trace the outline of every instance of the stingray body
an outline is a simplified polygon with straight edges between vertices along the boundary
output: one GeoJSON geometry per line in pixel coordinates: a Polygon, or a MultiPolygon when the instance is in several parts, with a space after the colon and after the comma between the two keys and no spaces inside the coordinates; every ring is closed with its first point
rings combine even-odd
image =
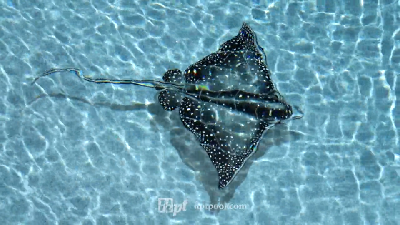
{"type": "Polygon", "coordinates": [[[178,108],[181,121],[188,130],[192,132],[205,150],[218,172],[219,178],[218,188],[224,188],[231,182],[249,157],[254,153],[263,134],[267,129],[284,120],[302,117],[302,113],[297,109],[286,103],[271,80],[263,49],[259,46],[256,35],[245,22],[235,37],[223,43],[217,51],[207,56],[194,64],[190,65],[183,73],[176,69],[167,71],[163,77],[163,81],[147,80],[123,80],[93,79],[87,76],[81,76],[78,69],[53,69],[36,78],[34,82],[41,77],[49,75],[55,72],[68,71],[74,71],[76,75],[87,81],[97,83],[130,84],[154,88],[160,91],[158,99],[162,107],[166,110],[174,110],[178,108]]]}

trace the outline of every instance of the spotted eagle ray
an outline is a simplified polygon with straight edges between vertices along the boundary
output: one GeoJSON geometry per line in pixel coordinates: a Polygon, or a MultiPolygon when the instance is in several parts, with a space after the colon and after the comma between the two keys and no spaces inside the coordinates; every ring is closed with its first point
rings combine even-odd
{"type": "Polygon", "coordinates": [[[113,80],[102,78],[94,79],[87,75],[82,76],[79,69],[72,68],[58,69],[51,69],[35,79],[33,84],[40,78],[58,72],[68,71],[73,72],[81,79],[90,82],[97,83],[128,84],[149,87],[160,91],[158,98],[159,102],[164,109],[170,111],[179,108],[180,119],[185,127],[192,132],[205,150],[216,169],[219,176],[219,189],[226,187],[234,178],[247,160],[256,150],[263,133],[270,128],[284,120],[302,118],[302,113],[297,107],[289,105],[280,94],[270,78],[271,74],[268,68],[264,51],[258,43],[256,35],[249,25],[244,23],[236,36],[222,44],[216,52],[209,55],[187,68],[183,73],[177,69],[168,70],[162,77],[163,81],[151,80],[113,80]]]}

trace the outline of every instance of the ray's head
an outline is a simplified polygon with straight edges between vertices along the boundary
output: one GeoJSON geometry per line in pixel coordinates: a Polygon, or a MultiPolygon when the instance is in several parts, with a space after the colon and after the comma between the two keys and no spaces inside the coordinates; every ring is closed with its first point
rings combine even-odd
{"type": "Polygon", "coordinates": [[[285,110],[280,110],[276,111],[275,119],[282,121],[285,120],[291,120],[300,119],[302,118],[304,114],[302,110],[297,106],[295,105],[291,105],[286,103],[282,103],[285,104],[285,110]]]}

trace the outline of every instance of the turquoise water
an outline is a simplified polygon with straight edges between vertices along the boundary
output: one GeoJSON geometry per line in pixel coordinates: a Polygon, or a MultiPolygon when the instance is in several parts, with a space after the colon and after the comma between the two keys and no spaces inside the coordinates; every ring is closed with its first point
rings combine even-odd
{"type": "Polygon", "coordinates": [[[0,6],[0,224],[400,224],[400,158],[399,137],[400,55],[399,2],[392,0],[370,1],[251,1],[164,1],[38,1],[34,2],[2,0],[0,6]],[[86,74],[117,79],[160,79],[167,69],[176,68],[181,70],[217,49],[220,44],[236,35],[245,20],[258,35],[259,44],[265,49],[274,81],[282,95],[291,103],[300,105],[304,112],[304,118],[273,128],[264,135],[257,152],[231,185],[222,191],[217,191],[217,175],[210,161],[191,133],[183,127],[176,112],[166,112],[158,104],[155,89],[84,83],[71,74],[63,73],[41,79],[37,84],[31,85],[32,79],[50,68],[79,67],[86,74]],[[160,212],[159,198],[170,198],[177,204],[187,203],[184,211],[176,213],[160,212]],[[199,207],[219,203],[242,208],[208,211],[199,207]]]}

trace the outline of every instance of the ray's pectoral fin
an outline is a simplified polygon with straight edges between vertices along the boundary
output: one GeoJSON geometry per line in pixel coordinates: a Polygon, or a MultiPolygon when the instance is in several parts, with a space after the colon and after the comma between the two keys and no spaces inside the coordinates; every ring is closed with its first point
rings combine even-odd
{"type": "Polygon", "coordinates": [[[221,141],[217,139],[213,131],[214,130],[211,126],[209,127],[201,121],[200,105],[194,100],[185,97],[182,101],[180,108],[180,116],[184,126],[192,132],[200,142],[201,146],[203,147],[217,170],[219,177],[219,183],[218,187],[221,189],[228,185],[233,179],[236,174],[240,169],[243,163],[243,158],[239,157],[234,157],[228,154],[221,149],[224,145],[221,141]]]}
{"type": "MultiPolygon", "coordinates": [[[[251,134],[243,138],[228,131],[236,125],[230,122],[225,124],[226,121],[218,121],[216,113],[221,114],[222,113],[221,109],[205,107],[203,104],[209,104],[185,97],[182,101],[180,107],[180,117],[185,127],[193,133],[199,141],[201,145],[205,150],[217,171],[219,178],[219,183],[218,187],[221,189],[227,186],[232,181],[244,164],[247,159],[253,154],[265,129],[264,124],[257,129],[252,129],[256,132],[246,132],[251,134]],[[236,147],[241,145],[241,148],[236,147]]],[[[256,127],[260,123],[255,123],[256,127]]]]}
{"type": "Polygon", "coordinates": [[[244,158],[240,156],[230,155],[221,150],[218,146],[203,146],[212,162],[217,170],[219,178],[219,182],[218,186],[220,190],[221,189],[227,186],[233,179],[244,163],[244,158]]]}
{"type": "Polygon", "coordinates": [[[258,46],[256,34],[254,32],[245,22],[237,34],[234,38],[233,38],[225,42],[221,45],[220,46],[218,50],[220,52],[228,52],[232,51],[237,52],[243,50],[247,50],[251,51],[258,52],[257,48],[258,46]]]}
{"type": "MultiPolygon", "coordinates": [[[[182,98],[180,93],[176,91],[166,89],[159,92],[158,98],[159,102],[164,109],[170,111],[175,110],[180,104],[182,98]]],[[[183,76],[181,71],[177,69],[171,69],[173,70],[168,70],[163,76],[163,80],[166,82],[176,83],[179,84],[183,83],[183,76]]]]}

